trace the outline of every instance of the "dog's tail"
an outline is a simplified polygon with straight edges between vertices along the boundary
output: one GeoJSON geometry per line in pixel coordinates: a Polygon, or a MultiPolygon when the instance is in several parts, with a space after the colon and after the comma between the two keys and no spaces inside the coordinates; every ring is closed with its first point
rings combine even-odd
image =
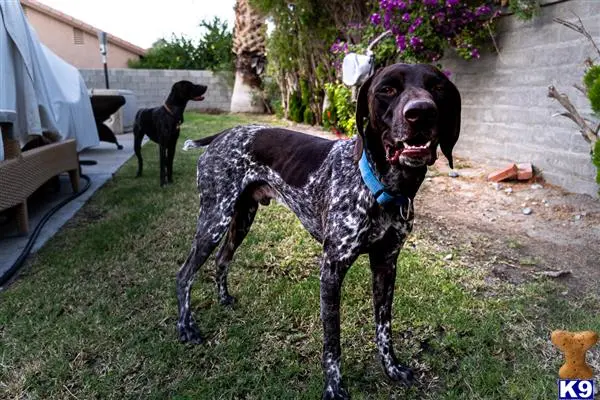
{"type": "Polygon", "coordinates": [[[208,145],[215,139],[220,136],[223,132],[221,132],[214,135],[207,137],[195,140],[189,139],[184,142],[183,151],[187,151],[194,148],[200,148],[204,147],[208,145]]]}

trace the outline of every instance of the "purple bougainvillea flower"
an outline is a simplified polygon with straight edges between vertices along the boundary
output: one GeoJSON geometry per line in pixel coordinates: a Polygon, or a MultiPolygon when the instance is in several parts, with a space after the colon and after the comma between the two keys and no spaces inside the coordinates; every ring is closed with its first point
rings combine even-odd
{"type": "Polygon", "coordinates": [[[413,49],[418,50],[422,49],[423,45],[423,43],[422,39],[417,36],[413,36],[409,41],[410,44],[413,49]]]}
{"type": "Polygon", "coordinates": [[[458,5],[460,1],[461,0],[446,0],[446,4],[448,7],[452,7],[458,5]]]}
{"type": "Polygon", "coordinates": [[[391,14],[387,12],[386,12],[384,16],[384,22],[383,24],[385,29],[390,29],[391,23],[391,14]]]}
{"type": "Polygon", "coordinates": [[[396,38],[396,42],[397,46],[400,51],[404,51],[405,50],[407,46],[406,41],[406,37],[403,35],[397,35],[396,38]]]}
{"type": "Polygon", "coordinates": [[[427,6],[433,6],[438,4],[438,0],[423,0],[423,4],[427,6]]]}
{"type": "Polygon", "coordinates": [[[478,49],[476,48],[475,48],[471,50],[471,54],[470,52],[472,58],[480,59],[478,58],[480,58],[480,54],[478,49]]]}
{"type": "Polygon", "coordinates": [[[442,12],[435,12],[437,13],[433,14],[432,19],[434,19],[438,21],[439,22],[443,22],[445,19],[445,14],[442,12]]]}
{"type": "Polygon", "coordinates": [[[373,25],[379,25],[381,22],[381,18],[380,14],[376,13],[375,13],[371,15],[370,20],[373,25]]]}
{"type": "Polygon", "coordinates": [[[410,14],[408,13],[404,13],[402,16],[402,21],[405,22],[409,22],[410,20],[410,14]]]}
{"type": "Polygon", "coordinates": [[[416,18],[411,26],[415,28],[414,29],[418,28],[423,22],[423,17],[420,16],[416,18]]]}
{"type": "Polygon", "coordinates": [[[446,77],[450,78],[452,74],[452,72],[451,71],[446,69],[447,70],[442,70],[442,72],[445,76],[446,74],[446,77]]]}
{"type": "Polygon", "coordinates": [[[490,7],[486,5],[481,5],[483,6],[478,7],[475,12],[475,16],[481,16],[489,14],[491,12],[491,8],[490,7]]]}

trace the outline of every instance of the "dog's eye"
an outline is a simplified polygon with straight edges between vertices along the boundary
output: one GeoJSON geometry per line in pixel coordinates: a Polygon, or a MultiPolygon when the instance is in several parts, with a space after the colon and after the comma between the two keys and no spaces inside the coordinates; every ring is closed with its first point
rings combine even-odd
{"type": "Polygon", "coordinates": [[[386,96],[393,96],[397,94],[397,89],[393,87],[387,86],[385,87],[383,87],[380,91],[380,93],[386,96]]]}
{"type": "Polygon", "coordinates": [[[445,87],[446,86],[442,83],[438,83],[434,85],[433,84],[432,91],[436,91],[439,92],[444,91],[445,87]]]}

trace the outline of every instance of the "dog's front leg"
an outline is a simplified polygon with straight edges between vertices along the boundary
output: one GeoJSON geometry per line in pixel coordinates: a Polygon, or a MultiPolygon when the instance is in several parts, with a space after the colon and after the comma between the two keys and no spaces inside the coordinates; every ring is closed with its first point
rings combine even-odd
{"type": "Polygon", "coordinates": [[[348,393],[342,384],[341,367],[340,326],[340,302],[342,282],[347,271],[351,263],[335,261],[331,259],[326,250],[321,261],[320,284],[321,317],[324,331],[324,339],[322,361],[325,380],[325,385],[323,393],[323,399],[349,399],[348,393]]]}
{"type": "Polygon", "coordinates": [[[167,184],[166,174],[167,156],[167,147],[162,141],[159,145],[159,157],[160,179],[160,185],[161,187],[167,184]]]}
{"type": "Polygon", "coordinates": [[[376,341],[382,365],[386,374],[391,380],[409,385],[413,382],[413,374],[410,368],[405,367],[398,363],[394,353],[392,341],[391,316],[396,274],[396,264],[399,252],[399,246],[389,245],[385,245],[373,249],[369,254],[372,274],[373,296],[374,312],[376,327],[376,341]]]}

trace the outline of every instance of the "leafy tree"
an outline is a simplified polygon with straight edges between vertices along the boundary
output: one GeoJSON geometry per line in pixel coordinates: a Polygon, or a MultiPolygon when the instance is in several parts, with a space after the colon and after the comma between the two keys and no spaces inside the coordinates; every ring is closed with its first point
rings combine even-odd
{"type": "Polygon", "coordinates": [[[281,92],[281,100],[273,102],[281,105],[283,116],[301,120],[307,117],[309,123],[313,122],[322,123],[323,119],[321,107],[325,91],[325,84],[335,79],[335,69],[332,64],[334,57],[327,49],[337,36],[338,32],[353,21],[360,21],[368,18],[370,8],[366,0],[297,0],[293,2],[286,0],[251,0],[251,4],[268,17],[274,28],[269,37],[267,47],[267,73],[277,84],[281,92]]]}
{"type": "Polygon", "coordinates": [[[227,21],[222,21],[216,16],[211,22],[203,21],[199,25],[206,30],[206,31],[198,47],[198,51],[197,56],[202,58],[204,62],[204,69],[209,69],[215,71],[232,71],[234,68],[234,59],[232,51],[232,44],[233,36],[227,25],[227,21]]]}
{"type": "Polygon", "coordinates": [[[138,60],[130,60],[128,64],[130,68],[149,69],[183,69],[202,70],[207,69],[215,71],[233,71],[233,56],[231,52],[232,44],[232,34],[225,22],[216,17],[211,21],[203,21],[199,24],[206,31],[196,44],[192,39],[182,36],[172,35],[170,40],[163,38],[155,42],[147,52],[145,56],[138,60]]]}

